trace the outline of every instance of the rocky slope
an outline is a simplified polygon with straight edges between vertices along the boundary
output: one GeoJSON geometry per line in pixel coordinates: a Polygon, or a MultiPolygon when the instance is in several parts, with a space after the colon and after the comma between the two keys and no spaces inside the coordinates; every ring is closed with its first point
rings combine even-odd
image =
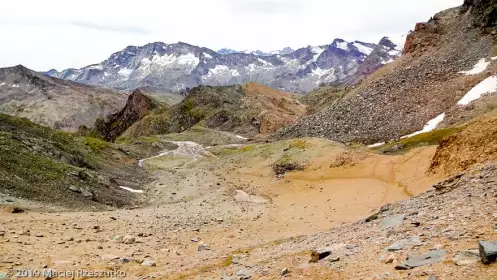
{"type": "Polygon", "coordinates": [[[195,87],[189,91],[187,97],[178,104],[171,107],[156,100],[155,96],[151,96],[140,90],[135,91],[129,98],[125,108],[116,114],[97,120],[93,129],[89,131],[82,131],[82,134],[91,135],[102,138],[108,141],[113,141],[120,136],[133,138],[153,135],[184,132],[194,127],[201,127],[234,133],[248,137],[263,136],[274,132],[280,128],[291,124],[307,113],[307,107],[297,100],[297,95],[272,89],[259,84],[250,83],[245,85],[219,87],[203,86],[195,87]]]}
{"type": "MultiPolygon", "coordinates": [[[[482,20],[478,11],[482,9],[493,11],[495,7],[494,1],[467,1],[464,7],[454,8],[437,14],[426,23],[417,24],[415,30],[408,35],[402,58],[377,71],[338,102],[331,105],[314,115],[302,119],[294,125],[279,132],[276,137],[285,138],[308,136],[325,137],[343,142],[360,142],[368,144],[387,141],[398,138],[423,129],[429,120],[435,127],[441,119],[453,119],[452,124],[459,122],[458,117],[471,111],[479,96],[472,90],[476,87],[477,92],[490,93],[495,91],[492,80],[484,81],[496,73],[496,64],[493,60],[494,38],[493,28],[485,29],[476,27],[474,23],[482,20]],[[467,94],[478,97],[467,103],[459,103],[467,94]]],[[[489,11],[487,20],[491,20],[493,13],[489,11]]],[[[444,127],[443,122],[437,127],[444,127]]]]}
{"type": "Polygon", "coordinates": [[[140,203],[142,198],[118,187],[123,186],[137,188],[147,180],[145,174],[136,168],[136,161],[103,141],[88,137],[75,137],[67,133],[57,131],[37,125],[25,119],[0,114],[0,204],[10,199],[19,199],[39,203],[47,207],[55,206],[73,210],[109,209],[113,207],[131,207],[140,203]]]}
{"type": "Polygon", "coordinates": [[[376,69],[398,58],[400,54],[399,48],[385,38],[378,44],[359,42],[347,42],[341,39],[336,39],[329,45],[311,46],[294,51],[271,55],[261,54],[232,52],[228,50],[219,53],[209,49],[180,42],[175,44],[153,43],[142,46],[130,46],[119,52],[114,53],[106,61],[79,69],[67,69],[60,72],[53,70],[44,73],[51,76],[87,84],[98,85],[120,89],[133,90],[140,87],[151,87],[178,91],[200,85],[222,86],[255,82],[275,88],[293,92],[304,92],[314,89],[321,83],[340,83],[353,82],[359,78],[348,78],[354,75],[362,77],[376,69]],[[360,69],[364,60],[368,66],[364,66],[360,69]]]}
{"type": "Polygon", "coordinates": [[[170,132],[180,132],[188,129],[195,125],[199,125],[224,131],[228,131],[250,137],[260,134],[272,133],[281,127],[293,123],[302,116],[306,114],[306,106],[298,102],[295,95],[275,90],[259,84],[251,83],[241,86],[215,87],[202,86],[192,89],[186,99],[173,109],[170,132]]]}
{"type": "Polygon", "coordinates": [[[115,112],[124,106],[127,95],[118,91],[80,84],[47,76],[36,72],[19,65],[15,67],[0,69],[0,112],[15,116],[24,117],[39,124],[67,131],[76,131],[80,125],[91,125],[98,118],[115,112]]]}
{"type": "MultiPolygon", "coordinates": [[[[167,126],[161,122],[157,123],[151,120],[153,112],[159,112],[162,114],[168,114],[168,110],[169,106],[159,102],[153,98],[147,95],[142,90],[135,90],[129,97],[125,107],[120,111],[107,117],[98,119],[95,123],[94,131],[89,133],[91,135],[95,134],[95,135],[104,139],[107,141],[113,141],[120,136],[134,124],[147,116],[146,122],[153,126],[158,126],[155,130],[158,133],[167,131],[167,126]]],[[[153,128],[141,128],[141,130],[149,129],[153,128]]],[[[168,115],[164,117],[168,121],[168,115]]]]}

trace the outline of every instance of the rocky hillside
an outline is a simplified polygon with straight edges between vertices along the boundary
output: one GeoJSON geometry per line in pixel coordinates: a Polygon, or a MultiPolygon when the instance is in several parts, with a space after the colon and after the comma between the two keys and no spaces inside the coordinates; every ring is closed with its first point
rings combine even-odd
{"type": "Polygon", "coordinates": [[[469,118],[459,119],[463,114],[471,118],[486,111],[480,105],[478,113],[472,114],[475,105],[481,103],[480,97],[485,94],[495,92],[497,88],[494,82],[497,68],[494,56],[494,28],[485,23],[486,29],[480,27],[482,22],[492,21],[495,9],[495,1],[466,1],[464,6],[444,11],[433,16],[428,22],[417,24],[415,30],[408,35],[402,58],[377,71],[338,102],[327,107],[318,113],[301,120],[294,125],[279,132],[276,137],[285,138],[308,136],[325,137],[343,142],[362,142],[368,144],[389,141],[419,131],[445,126],[444,121],[450,121],[451,126],[469,118]],[[484,11],[487,16],[482,19],[480,11],[484,11]]]}
{"type": "MultiPolygon", "coordinates": [[[[98,119],[95,123],[94,131],[90,133],[109,141],[113,141],[124,133],[130,127],[137,122],[148,116],[147,120],[150,120],[150,113],[157,110],[163,114],[167,114],[167,105],[159,102],[153,98],[147,95],[142,90],[135,90],[129,97],[125,107],[120,111],[107,117],[98,119]]],[[[155,131],[159,134],[161,127],[160,123],[155,131]]],[[[167,131],[167,126],[165,123],[162,132],[167,131]]],[[[153,126],[155,122],[146,122],[153,126]]],[[[164,119],[168,120],[168,116],[164,119]]]]}
{"type": "Polygon", "coordinates": [[[209,49],[180,42],[175,44],[153,43],[142,46],[130,46],[119,52],[114,53],[106,61],[79,69],[67,69],[60,72],[53,70],[44,73],[51,76],[87,84],[98,85],[120,89],[131,90],[141,87],[150,87],[178,91],[200,85],[223,86],[255,82],[267,85],[273,88],[294,92],[304,92],[314,89],[321,83],[349,83],[369,74],[384,65],[398,58],[401,49],[385,37],[379,44],[359,42],[347,42],[338,38],[328,45],[306,47],[291,52],[287,49],[282,53],[270,55],[262,53],[243,53],[227,50],[219,53],[209,49]],[[360,67],[366,61],[367,66],[360,67]]]}
{"type": "Polygon", "coordinates": [[[257,135],[271,133],[282,127],[293,123],[307,112],[307,108],[297,100],[296,96],[292,94],[275,90],[259,84],[251,83],[241,86],[214,87],[202,86],[192,89],[186,99],[173,108],[170,132],[180,132],[197,125],[224,131],[228,131],[249,137],[257,135]]]}
{"type": "Polygon", "coordinates": [[[137,90],[130,96],[124,109],[117,113],[97,120],[93,129],[79,131],[84,135],[92,135],[113,142],[118,136],[134,137],[183,132],[195,126],[235,133],[245,137],[263,136],[273,133],[282,127],[292,124],[307,113],[307,106],[299,102],[297,95],[272,89],[259,84],[250,83],[245,85],[219,87],[203,86],[195,87],[189,91],[187,97],[178,104],[172,107],[159,101],[153,96],[149,95],[141,90],[137,90]]]}
{"type": "Polygon", "coordinates": [[[50,206],[63,207],[73,210],[109,209],[109,207],[130,207],[138,204],[142,201],[139,196],[119,187],[137,188],[145,182],[145,174],[136,168],[136,161],[103,141],[88,137],[74,137],[68,133],[56,131],[33,123],[25,119],[0,114],[0,200],[7,198],[38,202],[50,206]]]}
{"type": "Polygon", "coordinates": [[[0,112],[15,116],[25,117],[36,123],[65,131],[76,131],[80,125],[92,125],[97,118],[114,113],[125,105],[127,95],[118,91],[80,84],[47,76],[36,72],[19,65],[15,67],[0,69],[0,112]]]}

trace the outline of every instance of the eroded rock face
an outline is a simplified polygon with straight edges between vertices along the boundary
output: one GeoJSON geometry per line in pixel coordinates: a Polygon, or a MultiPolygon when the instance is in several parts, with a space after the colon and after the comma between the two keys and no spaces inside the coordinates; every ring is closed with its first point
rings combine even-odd
{"type": "Polygon", "coordinates": [[[135,90],[129,97],[125,107],[117,113],[96,121],[95,129],[101,137],[108,141],[113,141],[122,134],[132,125],[153,110],[160,106],[158,102],[149,97],[139,90],[135,90]]]}
{"type": "Polygon", "coordinates": [[[497,25],[497,1],[493,0],[465,0],[463,6],[463,12],[468,12],[474,16],[474,22],[475,26],[487,28],[496,27],[497,25]]]}

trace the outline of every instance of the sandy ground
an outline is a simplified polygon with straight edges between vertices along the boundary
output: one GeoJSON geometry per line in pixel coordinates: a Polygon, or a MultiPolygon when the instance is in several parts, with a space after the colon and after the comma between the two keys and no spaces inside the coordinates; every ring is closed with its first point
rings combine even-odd
{"type": "MultiPolygon", "coordinates": [[[[23,268],[40,271],[44,266],[60,272],[81,269],[88,271],[116,269],[125,272],[128,280],[144,276],[177,279],[212,279],[199,276],[219,267],[230,267],[233,256],[269,244],[274,246],[297,237],[327,230],[337,226],[350,224],[369,215],[384,204],[408,199],[430,189],[442,176],[425,174],[436,148],[432,147],[419,148],[401,156],[385,156],[362,151],[348,151],[343,147],[325,140],[307,139],[303,149],[288,149],[289,141],[253,145],[249,152],[240,152],[245,146],[234,148],[235,152],[223,154],[221,146],[212,151],[196,150],[198,156],[171,154],[145,161],[144,165],[157,179],[145,189],[149,205],[140,209],[87,213],[57,213],[28,211],[21,214],[0,214],[0,231],[6,232],[0,239],[0,271],[23,268]],[[279,177],[271,170],[275,160],[287,154],[306,163],[304,171],[291,172],[279,177]],[[125,245],[118,237],[132,236],[135,240],[125,245]],[[149,258],[156,266],[148,267],[140,264],[149,258]],[[199,244],[208,244],[209,250],[199,251],[199,244]]],[[[208,276],[219,280],[224,272],[208,276]]],[[[319,275],[320,268],[316,268],[311,274],[319,275]]]]}

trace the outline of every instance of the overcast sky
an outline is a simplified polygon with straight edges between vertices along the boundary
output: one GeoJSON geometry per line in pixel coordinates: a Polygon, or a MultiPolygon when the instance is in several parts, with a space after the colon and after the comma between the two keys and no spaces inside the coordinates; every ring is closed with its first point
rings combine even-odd
{"type": "Polygon", "coordinates": [[[435,13],[444,9],[461,5],[464,0],[421,0],[413,1],[391,0],[140,0],[18,0],[2,2],[0,13],[0,67],[22,64],[35,70],[62,69],[71,67],[78,68],[107,59],[113,53],[119,51],[129,45],[140,45],[157,41],[172,43],[180,41],[213,49],[227,47],[238,50],[257,49],[268,51],[289,46],[294,48],[331,43],[334,38],[342,38],[349,41],[358,40],[375,43],[384,36],[399,36],[414,28],[415,22],[426,21],[435,13]]]}

